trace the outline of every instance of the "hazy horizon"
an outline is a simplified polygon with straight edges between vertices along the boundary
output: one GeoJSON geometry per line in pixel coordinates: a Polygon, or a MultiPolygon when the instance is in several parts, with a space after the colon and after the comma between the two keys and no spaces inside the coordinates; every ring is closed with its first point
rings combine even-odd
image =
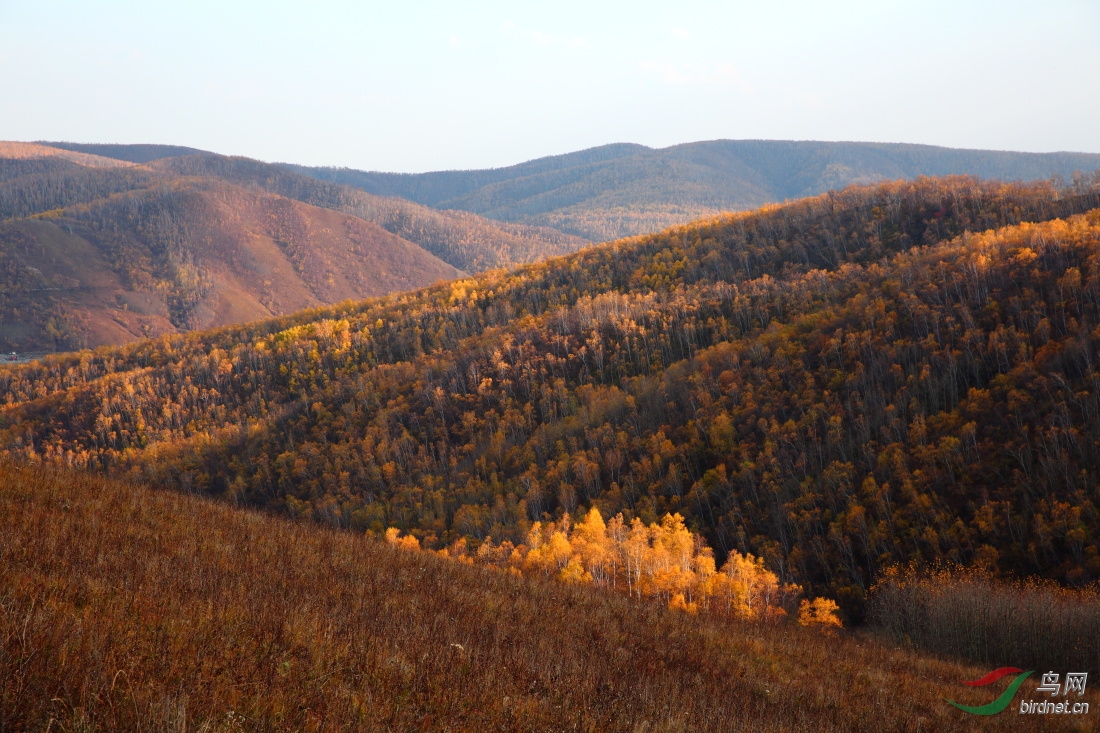
{"type": "Polygon", "coordinates": [[[7,111],[0,119],[0,139],[182,145],[267,160],[401,172],[499,167],[624,140],[657,148],[701,140],[744,139],[897,142],[988,150],[1100,152],[1100,75],[1100,44],[1095,43],[1100,6],[1080,0],[1035,6],[1029,4],[859,3],[836,8],[801,2],[773,4],[685,2],[672,8],[659,3],[560,3],[552,9],[488,2],[454,6],[417,2],[395,6],[379,3],[136,3],[117,0],[92,7],[68,1],[0,5],[0,25],[10,39],[0,51],[0,91],[7,111]]]}
{"type": "MultiPolygon", "coordinates": [[[[627,141],[613,141],[580,149],[549,153],[545,155],[495,165],[475,166],[464,168],[430,168],[423,171],[403,171],[376,169],[361,169],[342,164],[320,164],[316,167],[345,168],[374,173],[401,174],[415,175],[421,173],[503,169],[539,160],[557,157],[615,145],[635,145],[656,151],[702,143],[719,142],[771,142],[794,143],[857,144],[908,145],[981,152],[1008,153],[1019,153],[1041,155],[1074,154],[1099,154],[1092,151],[1076,150],[1027,151],[1023,150],[984,148],[958,148],[900,141],[787,139],[751,138],[717,138],[710,140],[691,140],[658,147],[627,141]]],[[[168,141],[143,142],[88,140],[28,140],[11,140],[10,142],[42,144],[107,145],[138,145],[175,146],[179,143],[168,141]]],[[[201,149],[205,152],[228,156],[248,157],[266,163],[304,165],[294,160],[278,158],[262,159],[232,151],[201,149]]]]}

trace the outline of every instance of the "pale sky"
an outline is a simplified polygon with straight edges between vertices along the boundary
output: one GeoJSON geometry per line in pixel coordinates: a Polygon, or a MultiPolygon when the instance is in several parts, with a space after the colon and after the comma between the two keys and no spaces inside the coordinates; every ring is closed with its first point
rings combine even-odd
{"type": "Polygon", "coordinates": [[[613,142],[633,142],[658,147],[699,140],[759,138],[905,142],[990,149],[1100,152],[1100,0],[966,2],[749,2],[556,0],[542,3],[313,0],[309,2],[172,0],[112,1],[0,0],[0,139],[179,144],[266,160],[396,171],[494,167],[613,142]]]}

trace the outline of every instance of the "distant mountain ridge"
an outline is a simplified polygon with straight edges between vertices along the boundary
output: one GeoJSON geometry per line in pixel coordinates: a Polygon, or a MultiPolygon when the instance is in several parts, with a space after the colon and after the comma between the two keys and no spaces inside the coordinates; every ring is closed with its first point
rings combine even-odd
{"type": "Polygon", "coordinates": [[[503,169],[417,174],[388,174],[272,164],[179,146],[0,142],[0,348],[36,351],[121,343],[145,336],[245,322],[310,307],[412,289],[445,279],[533,262],[583,249],[590,241],[652,231],[805,193],[886,178],[904,178],[954,170],[989,178],[1048,178],[1100,167],[1100,155],[999,153],[904,145],[754,141],[712,141],[656,150],[633,144],[617,144],[536,160],[503,169]]]}
{"type": "Polygon", "coordinates": [[[595,242],[650,232],[725,211],[751,209],[764,204],[817,194],[856,183],[963,174],[1006,180],[1037,180],[1100,169],[1100,153],[1035,153],[958,149],[912,144],[751,140],[718,140],[683,144],[662,149],[619,143],[490,170],[446,171],[412,174],[371,172],[340,168],[285,167],[317,178],[351,185],[377,195],[397,196],[438,208],[463,210],[501,221],[551,227],[595,242]]]}
{"type": "Polygon", "coordinates": [[[615,143],[570,153],[541,158],[502,168],[465,170],[452,170],[424,173],[384,173],[364,171],[350,168],[312,167],[283,163],[284,167],[315,177],[356,186],[377,195],[397,196],[435,207],[446,208],[445,202],[465,195],[479,188],[497,183],[603,163],[629,157],[652,149],[642,145],[629,143],[615,143]]]}
{"type": "Polygon", "coordinates": [[[215,155],[210,152],[185,146],[152,144],[94,144],[39,141],[38,144],[54,148],[121,160],[141,164],[164,158],[194,155],[215,155]]]}
{"type": "MultiPolygon", "coordinates": [[[[371,195],[405,200],[386,229],[405,237],[409,216],[421,223],[436,217],[412,207],[415,203],[441,211],[462,212],[528,229],[493,231],[505,248],[499,255],[484,257],[477,251],[487,236],[483,233],[465,240],[456,259],[448,257],[455,245],[433,236],[425,247],[456,266],[471,272],[573,251],[586,242],[598,242],[653,232],[724,212],[749,209],[859,184],[927,176],[967,175],[1008,181],[1071,178],[1075,172],[1088,173],[1100,169],[1100,154],[1067,152],[1039,153],[948,148],[921,144],[766,140],[717,140],[687,143],[659,149],[632,143],[615,143],[492,169],[441,171],[411,174],[248,161],[265,169],[263,180],[276,179],[275,167],[323,181],[357,188],[371,195]]],[[[214,160],[242,160],[183,146],[40,143],[80,154],[140,164],[189,158],[191,168],[224,166],[214,160]]],[[[474,228],[484,232],[494,228],[479,220],[474,228]]]]}

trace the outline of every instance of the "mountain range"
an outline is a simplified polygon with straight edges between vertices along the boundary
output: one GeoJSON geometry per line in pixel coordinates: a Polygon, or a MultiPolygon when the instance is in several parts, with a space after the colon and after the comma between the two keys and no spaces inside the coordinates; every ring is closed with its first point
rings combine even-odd
{"type": "MultiPolygon", "coordinates": [[[[367,730],[834,731],[988,730],[986,715],[1019,703],[1059,729],[1086,730],[1100,693],[1084,683],[1100,669],[1100,177],[1095,156],[995,153],[906,146],[712,141],[662,150],[619,144],[499,170],[400,175],[279,165],[177,146],[0,143],[0,347],[60,352],[0,363],[0,730],[367,730]],[[1027,700],[1038,680],[1019,669],[1068,671],[1062,702],[1027,700]]],[[[1032,731],[1035,721],[1008,710],[999,728],[1032,731]]]]}
{"type": "MultiPolygon", "coordinates": [[[[346,184],[377,196],[394,197],[441,210],[464,211],[497,221],[554,229],[592,243],[649,233],[727,211],[746,210],[858,184],[931,176],[966,175],[1009,181],[1072,179],[1075,173],[1088,174],[1100,168],[1100,154],[1067,152],[1037,153],[950,148],[927,145],[887,143],[755,140],[712,140],[655,149],[638,144],[617,143],[494,169],[441,171],[411,174],[280,164],[284,168],[322,180],[346,184]]],[[[214,154],[192,148],[161,145],[111,145],[43,143],[77,153],[105,156],[138,163],[166,157],[214,154]]]]}
{"type": "Polygon", "coordinates": [[[180,146],[0,142],[0,349],[39,352],[121,343],[143,337],[249,321],[332,303],[413,289],[470,273],[515,266],[573,252],[595,241],[648,232],[706,217],[858,183],[956,172],[1003,179],[1073,178],[1074,172],[1098,168],[1100,156],[1074,153],[1036,154],[957,150],[914,145],[755,141],[710,141],[657,150],[630,144],[610,145],[493,170],[398,174],[272,164],[180,146]]]}
{"type": "Polygon", "coordinates": [[[594,242],[647,233],[726,211],[751,209],[769,203],[810,196],[849,185],[927,176],[968,175],[1009,181],[1046,179],[1057,175],[1069,180],[1077,170],[1088,174],[1100,167],[1100,155],[1080,153],[1030,153],[955,149],[925,145],[845,142],[742,140],[715,140],[655,149],[635,144],[613,144],[491,170],[445,171],[415,174],[368,172],[350,169],[289,166],[300,173],[355,186],[377,195],[397,196],[441,209],[459,209],[502,221],[552,227],[594,242]]]}

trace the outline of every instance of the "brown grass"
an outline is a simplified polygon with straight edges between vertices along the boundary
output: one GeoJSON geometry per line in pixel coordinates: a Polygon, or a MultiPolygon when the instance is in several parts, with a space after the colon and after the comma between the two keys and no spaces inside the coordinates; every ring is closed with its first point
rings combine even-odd
{"type": "Polygon", "coordinates": [[[1049,581],[1034,580],[1013,583],[995,579],[983,571],[955,568],[929,573],[894,568],[873,588],[871,604],[871,621],[892,640],[921,649],[996,667],[1009,666],[1047,671],[1087,671],[1093,677],[1100,672],[1100,586],[1094,585],[1078,590],[1067,589],[1049,581]]]}
{"type": "Polygon", "coordinates": [[[694,616],[596,590],[454,563],[423,553],[404,552],[363,536],[300,524],[191,497],[48,468],[0,467],[0,731],[226,730],[677,731],[759,730],[851,731],[1015,729],[1042,730],[1081,722],[1026,719],[1006,712],[994,720],[972,718],[942,702],[943,696],[974,704],[991,699],[991,690],[969,690],[958,683],[988,671],[933,659],[844,633],[832,638],[793,626],[752,626],[694,616]]]}

